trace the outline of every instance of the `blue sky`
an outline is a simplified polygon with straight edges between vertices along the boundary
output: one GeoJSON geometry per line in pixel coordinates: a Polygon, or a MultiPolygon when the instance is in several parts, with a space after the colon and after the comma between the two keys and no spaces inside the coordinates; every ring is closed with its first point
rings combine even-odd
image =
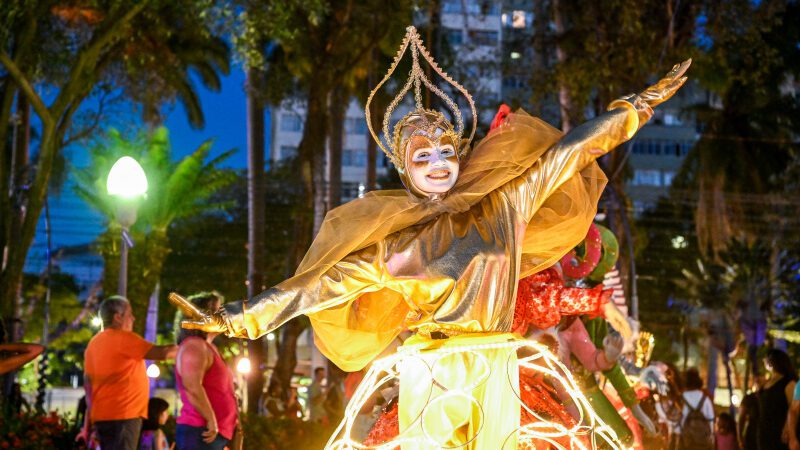
{"type": "MultiPolygon", "coordinates": [[[[169,130],[174,156],[179,158],[191,152],[207,139],[214,138],[212,157],[232,148],[238,149],[225,165],[234,168],[247,168],[246,142],[246,99],[243,89],[245,74],[240,66],[234,65],[230,74],[222,79],[222,88],[220,92],[212,92],[197,84],[206,121],[205,129],[194,130],[190,127],[182,105],[177,105],[169,111],[165,123],[169,130]]],[[[92,242],[105,226],[103,218],[87,206],[73,193],[70,180],[61,194],[49,197],[52,225],[52,245],[53,249],[92,242]]],[[[43,212],[35,240],[29,254],[26,270],[38,271],[46,260],[46,236],[43,212]]],[[[88,162],[88,152],[82,146],[74,146],[66,152],[70,163],[80,167],[88,162]]],[[[119,118],[120,123],[108,123],[103,126],[122,128],[130,127],[130,122],[138,122],[139,118],[131,113],[119,118]]],[[[269,114],[266,113],[267,133],[269,133],[269,114]]],[[[266,141],[268,147],[270,139],[268,135],[266,141]]]]}

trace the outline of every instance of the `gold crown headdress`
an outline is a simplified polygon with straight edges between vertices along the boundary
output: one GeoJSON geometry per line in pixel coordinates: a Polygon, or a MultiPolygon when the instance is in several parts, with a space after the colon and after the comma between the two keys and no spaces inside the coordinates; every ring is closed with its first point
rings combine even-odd
{"type": "MultiPolygon", "coordinates": [[[[384,77],[371,92],[367,100],[365,108],[367,126],[373,138],[399,171],[404,173],[404,150],[401,146],[401,131],[406,121],[413,116],[418,119],[422,119],[423,124],[436,127],[443,122],[450,123],[441,112],[423,108],[421,90],[423,84],[446,104],[456,119],[456,126],[452,133],[456,145],[460,145],[459,156],[464,156],[475,134],[477,123],[477,115],[475,105],[469,92],[439,67],[425,47],[415,27],[409,26],[406,30],[406,34],[390,68],[384,77]],[[389,105],[384,115],[382,127],[384,139],[383,142],[373,129],[370,111],[370,105],[375,94],[391,77],[409,46],[411,48],[412,66],[408,80],[389,105]],[[461,111],[457,104],[427,78],[419,63],[420,54],[435,72],[465,96],[470,106],[472,117],[472,129],[466,143],[460,144],[464,133],[464,125],[461,111]],[[393,112],[413,86],[414,88],[415,110],[408,114],[396,124],[392,134],[390,134],[390,123],[393,112]]],[[[429,126],[415,126],[423,134],[428,134],[422,130],[429,126]]]]}

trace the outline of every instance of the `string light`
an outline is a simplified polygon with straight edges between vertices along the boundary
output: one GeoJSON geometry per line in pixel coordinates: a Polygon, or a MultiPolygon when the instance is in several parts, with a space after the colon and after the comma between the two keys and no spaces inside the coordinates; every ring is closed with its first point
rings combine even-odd
{"type": "MultiPolygon", "coordinates": [[[[491,367],[483,352],[505,349],[511,351],[506,367],[507,371],[522,368],[545,375],[564,391],[577,407],[579,418],[573,426],[551,421],[532,410],[522,401],[517,386],[511,386],[519,404],[537,420],[519,427],[505,439],[504,448],[515,436],[519,445],[545,442],[557,449],[567,449],[562,442],[569,442],[570,449],[588,450],[597,448],[598,442],[605,447],[617,450],[626,450],[614,430],[603,421],[593,409],[567,367],[544,346],[535,341],[511,339],[507,341],[449,347],[429,350],[422,345],[401,347],[394,355],[374,361],[346,408],[344,417],[329,441],[325,449],[338,450],[367,449],[386,450],[419,440],[401,434],[388,442],[375,446],[366,446],[351,437],[356,417],[370,397],[378,391],[380,387],[394,380],[399,380],[399,367],[421,361],[430,373],[432,390],[434,385],[445,392],[436,396],[429,395],[424,407],[409,429],[419,422],[426,437],[425,445],[440,446],[425,427],[425,415],[438,411],[431,406],[453,397],[464,397],[477,406],[482,421],[470,442],[476,438],[483,426],[483,413],[480,403],[470,392],[491,376],[491,367]],[[449,367],[442,359],[454,354],[475,356],[481,367],[486,367],[486,372],[480,371],[479,381],[462,388],[444,387],[434,376],[436,369],[449,367]],[[523,348],[527,349],[531,354],[522,358],[516,358],[516,351],[523,348]],[[434,359],[432,366],[422,359],[422,355],[434,359]]],[[[513,379],[508,372],[509,380],[513,379]]]]}

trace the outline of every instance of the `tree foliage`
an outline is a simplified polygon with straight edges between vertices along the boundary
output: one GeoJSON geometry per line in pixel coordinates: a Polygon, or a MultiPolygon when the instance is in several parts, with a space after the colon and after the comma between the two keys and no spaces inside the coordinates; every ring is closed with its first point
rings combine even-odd
{"type": "Polygon", "coordinates": [[[790,19],[800,14],[798,2],[775,0],[758,2],[735,0],[703,2],[703,15],[699,18],[696,45],[699,53],[693,74],[712,95],[710,101],[694,109],[702,130],[701,138],[687,157],[677,181],[679,187],[696,192],[695,222],[700,249],[717,258],[734,238],[750,239],[770,233],[768,216],[771,209],[763,207],[768,194],[781,188],[774,180],[786,167],[792,151],[797,152],[796,131],[800,125],[800,98],[793,94],[792,83],[800,74],[800,24],[790,19]]]}
{"type": "Polygon", "coordinates": [[[216,192],[234,181],[235,173],[219,168],[219,164],[231,155],[232,149],[214,158],[209,158],[213,141],[206,141],[190,154],[179,161],[174,161],[167,129],[162,127],[129,139],[124,138],[119,132],[112,130],[90,150],[90,166],[75,170],[77,194],[109,220],[109,228],[98,239],[99,249],[105,261],[104,293],[115,292],[117,288],[121,229],[115,215],[116,199],[109,195],[105,188],[106,179],[112,165],[122,156],[130,156],[140,162],[148,178],[148,192],[138,209],[138,217],[130,232],[135,244],[129,255],[128,295],[137,318],[136,330],[143,330],[149,298],[160,279],[164,262],[171,249],[169,227],[174,221],[196,215],[205,211],[224,208],[226,203],[209,201],[216,192]]]}
{"type": "Polygon", "coordinates": [[[212,2],[204,0],[145,0],[138,2],[103,0],[67,3],[50,0],[10,0],[0,5],[0,68],[0,143],[4,144],[0,159],[0,246],[8,257],[0,275],[0,306],[5,314],[15,313],[15,298],[20,285],[25,258],[32,241],[53,171],[65,144],[92,135],[102,120],[104,104],[101,100],[93,111],[88,100],[117,92],[140,105],[146,118],[155,119],[163,104],[176,100],[183,103],[193,126],[202,126],[203,120],[190,70],[199,75],[200,82],[213,89],[219,87],[219,74],[228,71],[227,47],[221,39],[212,33],[213,27],[207,11],[212,2]],[[8,129],[5,125],[11,116],[15,98],[25,100],[17,105],[23,117],[30,106],[38,118],[40,139],[35,161],[27,162],[28,148],[6,148],[8,129]],[[12,161],[21,161],[30,166],[11,172],[12,161]]]}

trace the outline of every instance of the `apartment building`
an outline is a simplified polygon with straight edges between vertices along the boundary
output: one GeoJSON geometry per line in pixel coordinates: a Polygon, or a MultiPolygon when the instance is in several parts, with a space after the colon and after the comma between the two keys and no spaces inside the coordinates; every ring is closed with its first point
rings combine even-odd
{"type": "MultiPolygon", "coordinates": [[[[450,58],[458,63],[453,68],[446,65],[448,58],[439,62],[456,80],[464,84],[478,102],[479,117],[485,124],[490,121],[501,98],[502,79],[498,59],[502,41],[501,1],[455,0],[442,0],[439,18],[441,25],[441,42],[448,47],[450,58]]],[[[342,203],[364,194],[367,172],[367,143],[371,137],[367,129],[363,106],[354,97],[348,106],[344,127],[344,141],[342,159],[342,203]]],[[[270,161],[277,162],[295,155],[302,135],[305,110],[302,102],[292,101],[272,110],[272,133],[270,161]]],[[[389,162],[378,148],[377,166],[376,171],[378,179],[386,175],[389,162]]],[[[466,121],[471,116],[465,102],[460,102],[466,121]]],[[[418,21],[421,26],[427,20],[427,16],[420,16],[418,21]]],[[[408,111],[401,106],[398,110],[398,117],[408,111]]],[[[431,43],[425,43],[432,49],[431,43]]]]}

